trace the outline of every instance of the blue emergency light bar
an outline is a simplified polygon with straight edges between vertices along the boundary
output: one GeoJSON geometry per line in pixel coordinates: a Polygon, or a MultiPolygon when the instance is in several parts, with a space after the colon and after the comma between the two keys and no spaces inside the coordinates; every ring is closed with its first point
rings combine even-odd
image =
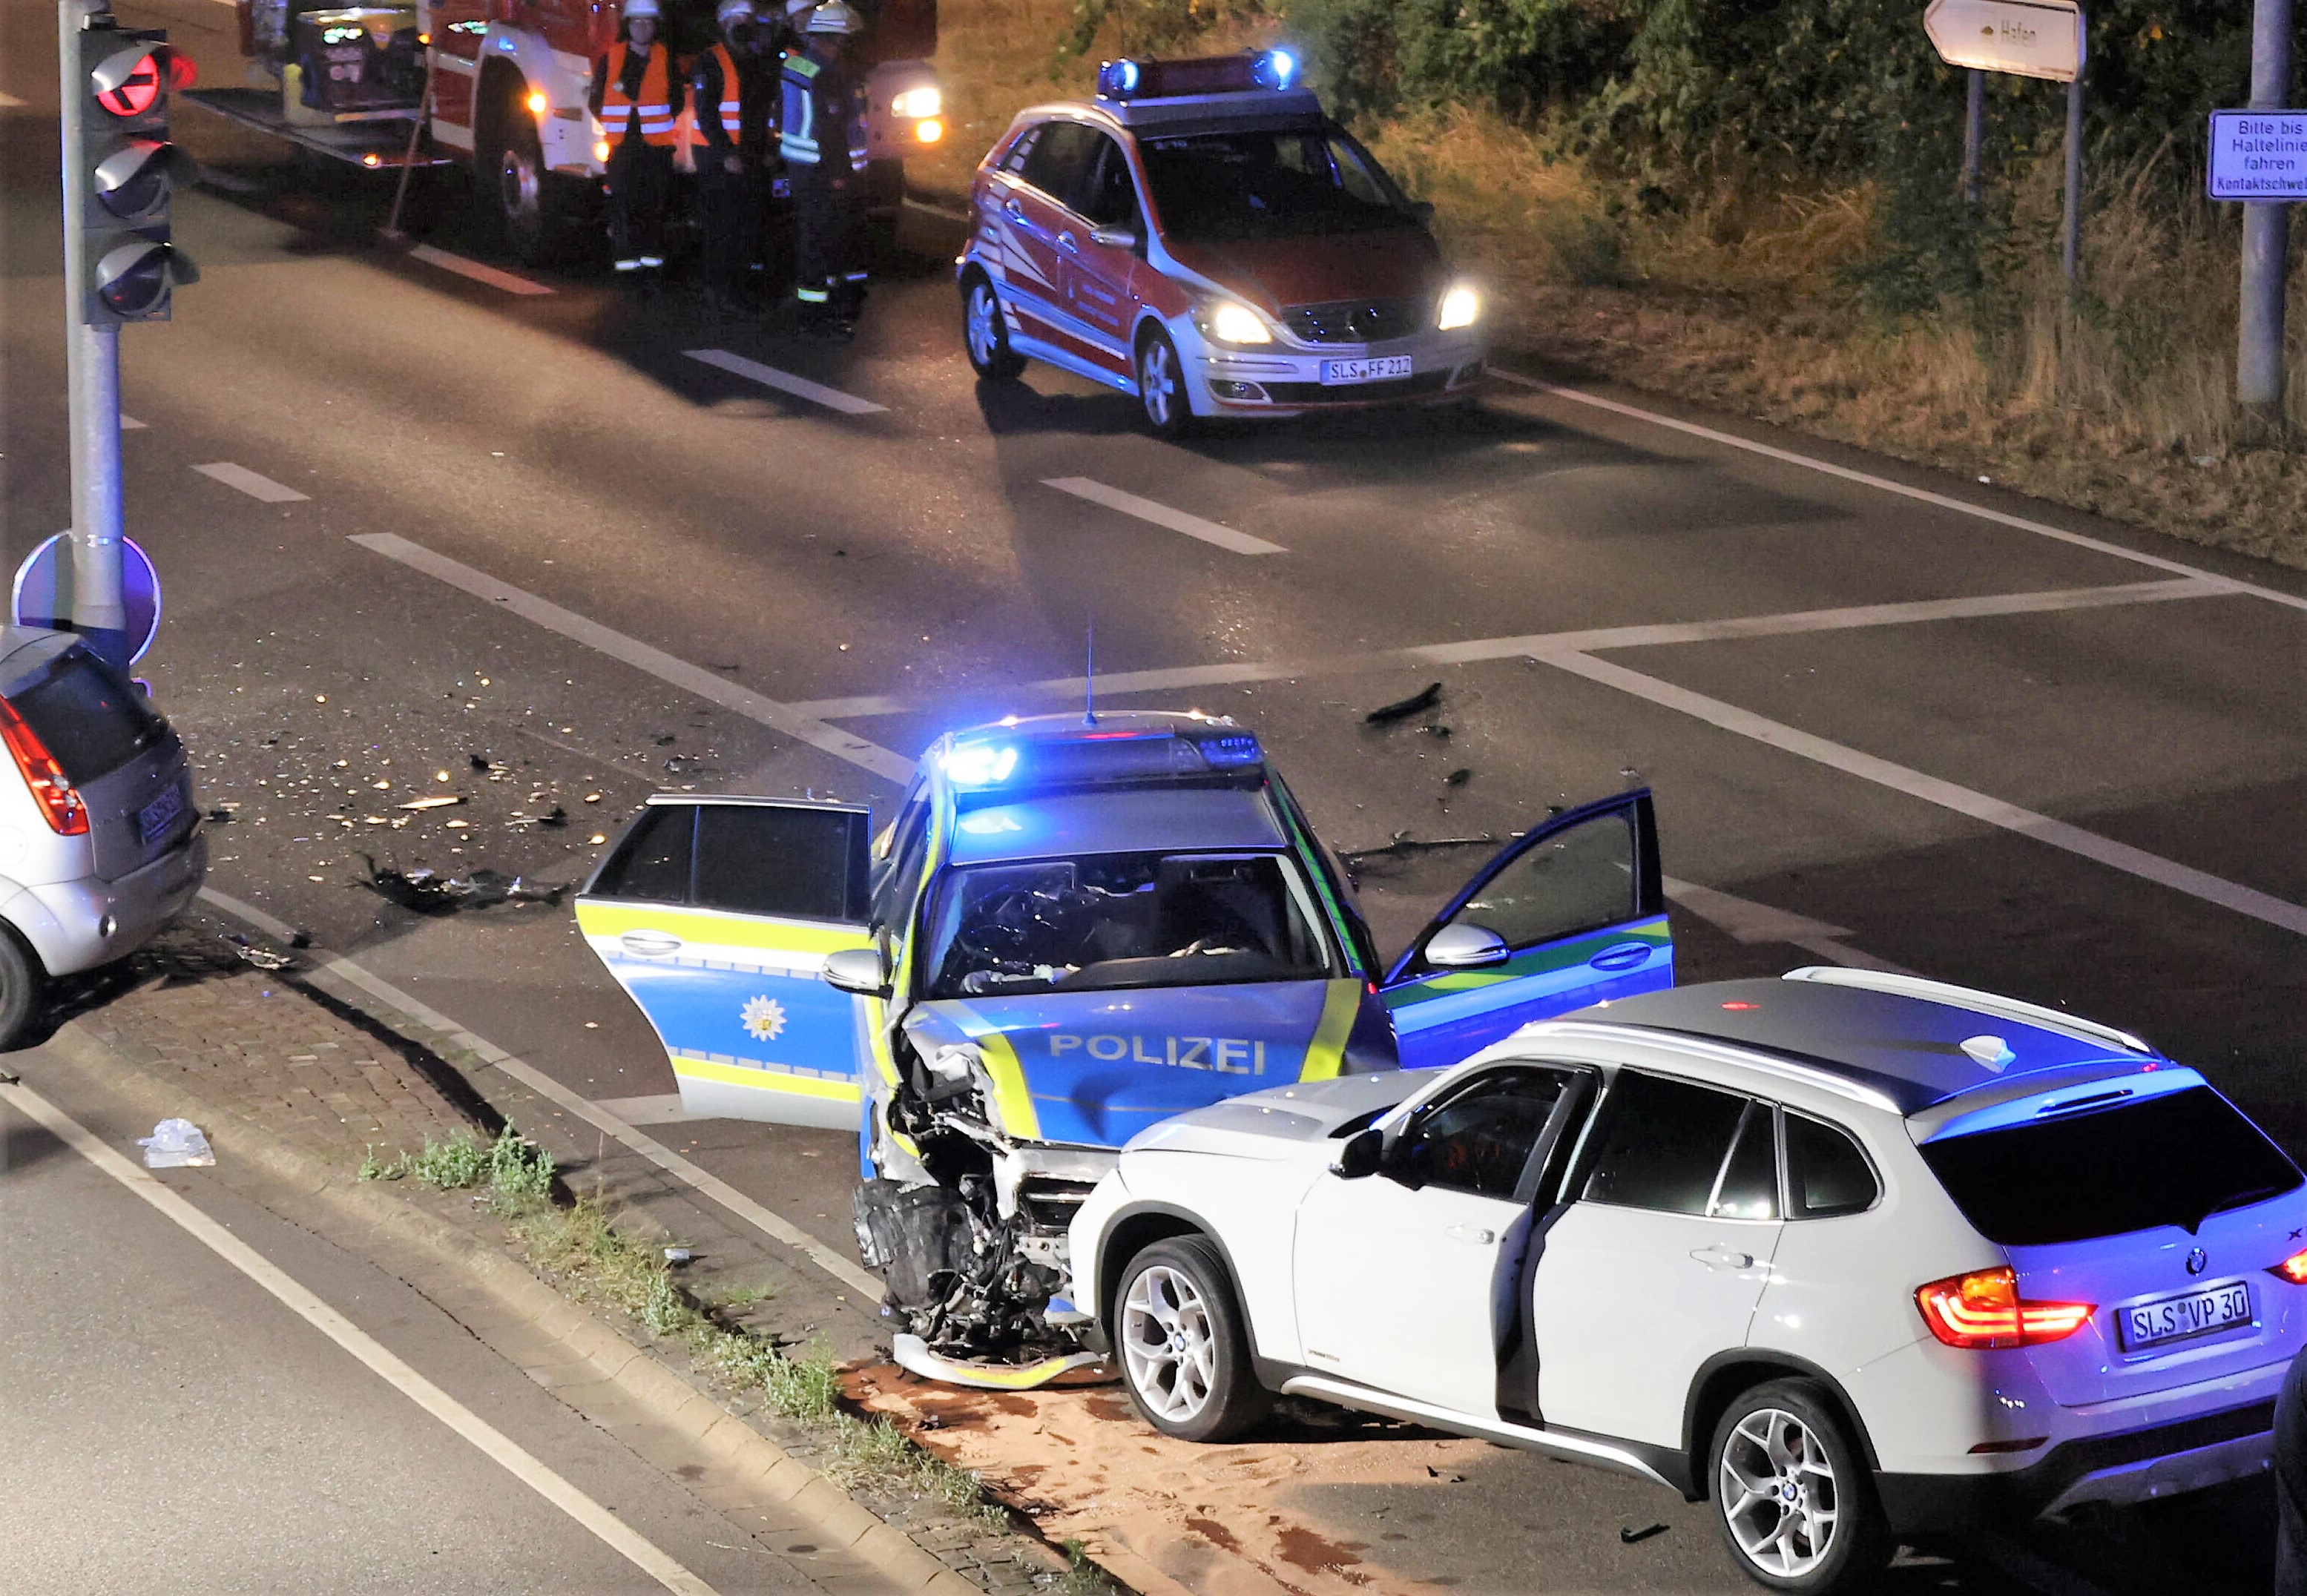
{"type": "Polygon", "coordinates": [[[1301,65],[1293,52],[1281,48],[1227,56],[1145,61],[1126,58],[1104,62],[1097,77],[1097,90],[1101,99],[1123,101],[1289,89],[1297,86],[1301,65]]]}
{"type": "Polygon", "coordinates": [[[1030,789],[1220,775],[1253,770],[1263,762],[1263,751],[1255,735],[1236,727],[1213,724],[1207,731],[1136,727],[1111,730],[1086,727],[1065,736],[971,737],[955,742],[941,757],[940,769],[959,794],[1000,792],[1010,796],[1030,789]]]}

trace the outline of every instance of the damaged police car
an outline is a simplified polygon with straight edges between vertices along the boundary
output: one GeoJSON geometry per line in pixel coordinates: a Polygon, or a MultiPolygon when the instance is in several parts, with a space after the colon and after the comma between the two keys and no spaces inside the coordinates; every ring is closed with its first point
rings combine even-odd
{"type": "Polygon", "coordinates": [[[656,1026],[690,1112],[857,1131],[862,1164],[855,1224],[863,1260],[885,1277],[899,1362],[931,1377],[1021,1388],[1097,1356],[1079,1339],[1091,1320],[1068,1300],[1068,1226],[1132,1136],[1172,1115],[1277,1084],[1454,1063],[1535,1018],[1672,984],[1672,959],[1649,794],[1633,791],[1559,815],[1509,843],[1388,966],[1382,964],[1345,877],[1252,734],[1226,717],[1137,712],[1016,719],[945,735],[925,755],[890,824],[874,835],[860,805],[686,794],[655,796],[597,869],[576,905],[587,941],[656,1026]]]}

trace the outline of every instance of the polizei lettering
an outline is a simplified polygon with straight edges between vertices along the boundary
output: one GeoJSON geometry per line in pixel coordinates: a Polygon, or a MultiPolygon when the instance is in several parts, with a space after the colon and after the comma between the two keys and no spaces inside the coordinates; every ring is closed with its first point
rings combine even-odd
{"type": "Polygon", "coordinates": [[[1160,1036],[1060,1033],[1050,1035],[1050,1052],[1053,1059],[1077,1052],[1102,1062],[1122,1062],[1254,1076],[1265,1073],[1267,1043],[1261,1040],[1209,1036],[1179,1035],[1160,1036]]]}

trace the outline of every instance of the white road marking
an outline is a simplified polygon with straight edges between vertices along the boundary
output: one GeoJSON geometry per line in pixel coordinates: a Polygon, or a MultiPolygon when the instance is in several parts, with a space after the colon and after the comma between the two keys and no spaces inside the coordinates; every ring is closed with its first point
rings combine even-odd
{"type": "Polygon", "coordinates": [[[915,762],[652,647],[393,534],[353,536],[352,542],[506,609],[536,624],[902,785],[912,778],[915,762]]]}
{"type": "Polygon", "coordinates": [[[856,416],[884,413],[886,407],[717,348],[685,350],[688,357],[787,394],[823,406],[842,414],[856,416]]]}
{"type": "Polygon", "coordinates": [[[24,108],[29,103],[21,99],[0,90],[0,109],[24,108]]]}
{"type": "Polygon", "coordinates": [[[548,295],[556,292],[553,288],[489,265],[469,260],[428,245],[417,245],[407,252],[411,258],[515,295],[531,296],[548,295]]]}
{"type": "Polygon", "coordinates": [[[965,224],[972,220],[971,213],[965,210],[938,205],[908,195],[902,201],[905,206],[939,218],[965,224]]]}
{"type": "MultiPolygon", "coordinates": [[[[322,956],[321,966],[444,1035],[530,1089],[603,1131],[772,1238],[798,1251],[845,1286],[862,1294],[858,1304],[866,1309],[880,1300],[886,1286],[856,1264],[752,1198],[650,1137],[605,1104],[587,1099],[544,1072],[474,1033],[350,959],[338,956],[322,956]]],[[[201,898],[287,944],[295,935],[294,929],[262,910],[209,887],[201,888],[201,898]]]]}
{"type": "Polygon", "coordinates": [[[193,466],[196,471],[265,502],[279,503],[305,501],[309,496],[232,462],[215,462],[193,466]]]}
{"type": "Polygon", "coordinates": [[[1246,556],[1286,553],[1284,547],[1091,479],[1078,476],[1042,479],[1045,485],[1246,556]]]}
{"type": "MultiPolygon", "coordinates": [[[[1943,621],[2069,611],[2222,596],[2240,591],[2239,586],[2216,576],[2075,588],[1882,604],[1691,622],[1647,624],[1433,644],[1347,656],[1230,663],[1100,674],[1095,684],[1101,695],[1162,691],[1323,675],[1366,674],[1412,666],[1462,665],[1531,656],[1565,650],[1591,651],[1737,639],[1943,621]]],[[[909,695],[871,695],[808,701],[788,706],[796,711],[834,721],[914,712],[936,701],[909,695]]],[[[1082,678],[1053,678],[1027,683],[1008,691],[1071,700],[1080,699],[1085,683],[1082,678]]]]}
{"type": "Polygon", "coordinates": [[[1977,819],[2045,843],[2217,906],[2306,936],[2305,907],[1942,779],[1857,751],[1684,688],[1575,651],[1565,650],[1538,656],[1547,664],[1729,731],[1977,819]]]}
{"type": "Polygon", "coordinates": [[[107,1145],[30,1086],[0,1085],[0,1098],[46,1128],[92,1164],[210,1249],[391,1386],[667,1590],[682,1596],[718,1596],[712,1587],[579,1488],[438,1386],[311,1291],[182,1196],[107,1145]]]}
{"type": "Polygon", "coordinates": [[[1668,897],[1687,912],[1711,924],[1742,944],[1782,944],[1801,948],[1836,965],[1908,975],[1914,972],[1851,947],[1842,940],[1849,931],[1788,911],[1669,877],[1661,882],[1668,897]]]}
{"type": "Polygon", "coordinates": [[[123,412],[118,418],[120,427],[124,430],[148,430],[147,424],[123,412]]]}
{"type": "Polygon", "coordinates": [[[213,167],[202,166],[198,181],[202,184],[215,187],[227,193],[246,195],[261,193],[263,190],[261,184],[213,167]]]}
{"type": "Polygon", "coordinates": [[[2234,590],[2294,608],[2307,609],[2307,597],[2260,585],[2225,579],[2194,566],[1870,474],[1580,390],[1544,382],[1492,366],[1490,373],[1522,387],[1919,502],[2178,575],[2229,582],[2234,590]]]}

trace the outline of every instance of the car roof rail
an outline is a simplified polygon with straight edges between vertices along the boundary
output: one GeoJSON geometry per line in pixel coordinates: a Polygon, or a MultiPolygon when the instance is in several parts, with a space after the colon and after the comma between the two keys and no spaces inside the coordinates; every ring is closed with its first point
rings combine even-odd
{"type": "Polygon", "coordinates": [[[2132,1034],[2103,1024],[2012,998],[1913,975],[1833,965],[1807,965],[1786,972],[1782,978],[1839,985],[1935,1001],[2000,1017],[2020,1021],[2081,1039],[2108,1044],[2147,1058],[2161,1056],[2153,1046],[2132,1034]]]}

